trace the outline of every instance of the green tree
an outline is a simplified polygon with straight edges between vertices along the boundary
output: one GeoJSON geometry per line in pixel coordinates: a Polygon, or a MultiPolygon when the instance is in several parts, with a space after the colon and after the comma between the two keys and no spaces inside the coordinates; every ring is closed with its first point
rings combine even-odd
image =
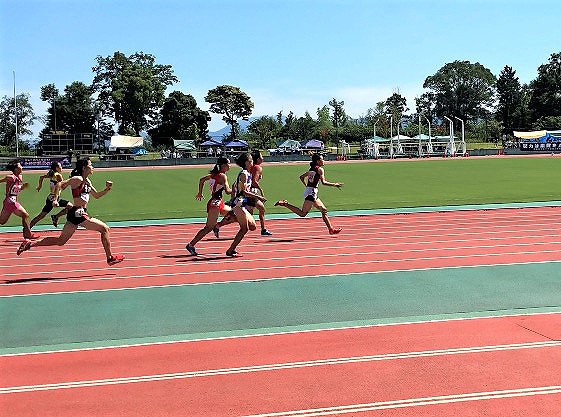
{"type": "Polygon", "coordinates": [[[248,130],[249,134],[248,138],[258,149],[268,149],[274,147],[274,141],[278,136],[282,128],[282,124],[279,123],[276,118],[268,116],[263,116],[249,123],[248,130]]]}
{"type": "Polygon", "coordinates": [[[553,53],[550,57],[548,63],[541,65],[538,69],[538,75],[536,79],[530,83],[531,96],[529,106],[532,113],[532,122],[548,116],[561,116],[561,52],[559,53],[553,53]]]}
{"type": "Polygon", "coordinates": [[[433,75],[426,78],[422,87],[430,90],[431,95],[426,97],[431,99],[434,104],[434,114],[439,118],[455,116],[465,120],[483,118],[489,114],[493,104],[495,89],[496,79],[489,69],[478,63],[473,64],[468,61],[456,61],[446,64],[433,75]]]}
{"type": "Polygon", "coordinates": [[[50,103],[51,105],[47,110],[47,116],[45,120],[45,129],[43,130],[45,133],[52,132],[56,132],[57,128],[56,106],[56,102],[59,96],[59,91],[53,83],[41,87],[40,92],[40,96],[41,100],[50,103]]]}
{"type": "Polygon", "coordinates": [[[112,56],[96,58],[97,65],[92,68],[94,74],[93,85],[94,91],[99,92],[98,99],[102,109],[115,119],[119,124],[119,133],[137,134],[142,130],[150,126],[150,121],[157,118],[158,112],[164,101],[166,88],[179,80],[173,74],[172,66],[156,64],[154,56],[140,52],[133,54],[129,57],[120,52],[115,52],[112,56]]]}
{"type": "Polygon", "coordinates": [[[254,105],[249,96],[238,87],[227,85],[222,85],[208,91],[205,101],[211,104],[209,111],[214,113],[223,115],[222,120],[231,126],[231,135],[232,139],[236,137],[236,128],[238,118],[246,119],[251,115],[254,105]]]}
{"type": "Polygon", "coordinates": [[[159,115],[159,124],[154,128],[149,131],[152,141],[152,145],[156,147],[163,145],[168,147],[173,145],[173,139],[180,139],[200,141],[201,138],[205,138],[208,132],[208,122],[210,119],[209,113],[199,108],[195,98],[191,95],[177,91],[173,91],[165,100],[159,115]]]}
{"type": "Polygon", "coordinates": [[[498,77],[497,84],[497,93],[498,103],[495,118],[503,125],[503,133],[510,133],[515,129],[519,129],[522,125],[522,118],[524,113],[523,106],[523,97],[522,88],[518,78],[514,70],[510,66],[505,66],[498,77]]]}
{"type": "Polygon", "coordinates": [[[325,105],[322,107],[317,109],[316,113],[318,117],[317,122],[317,137],[325,143],[327,143],[333,129],[333,124],[330,115],[330,111],[329,106],[325,105]]]}
{"type": "Polygon", "coordinates": [[[331,106],[332,110],[331,118],[333,126],[335,130],[335,144],[339,141],[338,133],[339,135],[339,128],[344,126],[347,122],[347,117],[343,107],[344,105],[344,101],[338,101],[334,98],[329,102],[329,106],[331,106]]]}
{"type": "MultiPolygon", "coordinates": [[[[13,97],[4,96],[0,102],[0,145],[15,148],[16,128],[15,113],[16,115],[16,108],[13,97]]],[[[25,93],[21,93],[16,96],[17,110],[17,130],[19,141],[18,143],[23,145],[21,139],[21,135],[32,135],[31,127],[36,118],[29,100],[29,95],[25,93]]]]}
{"type": "Polygon", "coordinates": [[[66,93],[58,98],[58,118],[59,129],[63,129],[69,133],[90,133],[94,131],[94,125],[96,118],[94,103],[92,96],[93,92],[92,87],[80,82],[76,81],[64,88],[66,93]]]}

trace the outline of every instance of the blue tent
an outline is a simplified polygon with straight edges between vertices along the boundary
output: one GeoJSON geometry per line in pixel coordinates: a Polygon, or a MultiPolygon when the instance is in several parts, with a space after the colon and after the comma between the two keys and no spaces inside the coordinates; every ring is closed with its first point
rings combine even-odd
{"type": "Polygon", "coordinates": [[[210,139],[200,144],[200,146],[217,146],[221,147],[223,144],[214,140],[210,139]]]}
{"type": "Polygon", "coordinates": [[[249,147],[248,143],[242,140],[235,140],[224,144],[225,147],[230,148],[247,148],[249,147]]]}
{"type": "Polygon", "coordinates": [[[143,148],[133,148],[132,151],[133,154],[136,155],[144,155],[148,154],[147,150],[143,148]]]}
{"type": "Polygon", "coordinates": [[[322,141],[311,139],[313,140],[303,141],[301,147],[305,149],[323,149],[324,147],[324,145],[322,141]]]}

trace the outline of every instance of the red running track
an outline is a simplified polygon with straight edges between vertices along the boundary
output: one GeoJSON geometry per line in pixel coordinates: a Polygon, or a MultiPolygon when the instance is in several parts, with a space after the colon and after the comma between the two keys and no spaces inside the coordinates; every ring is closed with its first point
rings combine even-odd
{"type": "Polygon", "coordinates": [[[447,416],[553,416],[561,413],[561,390],[559,376],[561,360],[561,314],[551,314],[373,327],[179,343],[6,357],[0,357],[0,367],[5,374],[0,400],[10,416],[138,416],[142,415],[235,416],[275,413],[282,415],[301,415],[286,412],[327,408],[332,414],[325,412],[309,415],[339,415],[340,408],[357,409],[360,403],[383,408],[370,410],[359,415],[447,416]],[[443,396],[451,397],[455,402],[440,404],[430,403],[443,396]],[[486,393],[476,400],[470,398],[474,393],[486,393]],[[498,392],[506,398],[494,398],[492,392],[498,392]]]}
{"type": "MultiPolygon", "coordinates": [[[[2,376],[0,407],[10,416],[240,416],[245,415],[304,416],[331,415],[408,416],[520,416],[535,417],[561,415],[561,342],[561,313],[336,330],[42,354],[31,354],[0,357],[2,376]]],[[[558,229],[561,213],[556,208],[342,217],[333,219],[345,231],[337,237],[317,235],[326,231],[320,219],[271,220],[273,239],[251,235],[239,246],[245,258],[229,259],[222,256],[230,241],[209,239],[198,244],[201,258],[187,256],[183,247],[200,225],[112,228],[113,247],[127,255],[127,261],[114,268],[106,267],[97,235],[82,231],[63,248],[37,248],[18,258],[12,255],[18,244],[15,234],[0,234],[0,252],[5,262],[0,268],[3,278],[0,295],[4,296],[177,284],[181,285],[220,282],[225,280],[278,279],[304,275],[311,264],[322,274],[342,274],[489,264],[559,261],[561,245],[558,229]]],[[[234,235],[235,227],[223,231],[224,236],[234,235]]]]}
{"type": "Polygon", "coordinates": [[[222,235],[228,237],[217,240],[210,237],[197,245],[200,257],[190,257],[183,248],[201,226],[195,225],[113,228],[111,232],[113,248],[127,256],[126,261],[111,269],[106,266],[97,234],[82,230],[64,247],[38,247],[17,257],[13,254],[18,245],[19,234],[0,234],[0,255],[6,261],[0,268],[4,280],[0,284],[0,296],[208,283],[262,279],[281,279],[306,276],[312,266],[315,275],[345,274],[485,265],[561,261],[561,237],[557,226],[561,221],[561,210],[553,208],[457,212],[438,212],[398,215],[337,217],[335,224],[344,228],[339,236],[328,236],[321,219],[298,219],[269,221],[275,233],[272,238],[262,238],[253,232],[238,247],[245,257],[236,259],[227,258],[224,254],[235,232],[235,226],[223,229],[222,235]]]}

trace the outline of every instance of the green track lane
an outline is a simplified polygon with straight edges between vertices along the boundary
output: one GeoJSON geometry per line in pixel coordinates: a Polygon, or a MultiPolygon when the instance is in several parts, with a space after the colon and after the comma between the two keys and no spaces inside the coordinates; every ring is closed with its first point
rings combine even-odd
{"type": "Polygon", "coordinates": [[[404,322],[561,311],[561,276],[559,263],[534,264],[366,274],[308,277],[289,279],[136,289],[8,297],[0,298],[0,354],[20,353],[208,338],[404,322]]]}

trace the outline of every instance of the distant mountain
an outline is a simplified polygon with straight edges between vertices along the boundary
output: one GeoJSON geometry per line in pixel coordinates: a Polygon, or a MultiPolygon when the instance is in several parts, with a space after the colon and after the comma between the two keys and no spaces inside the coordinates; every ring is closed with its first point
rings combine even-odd
{"type": "MultiPolygon", "coordinates": [[[[209,136],[214,139],[222,139],[223,136],[229,134],[231,130],[231,128],[229,125],[225,125],[224,127],[216,131],[209,132],[209,136]]],[[[251,122],[263,116],[258,116],[260,117],[251,117],[247,120],[248,121],[239,119],[238,123],[242,132],[248,131],[247,130],[247,128],[251,122]]]]}

